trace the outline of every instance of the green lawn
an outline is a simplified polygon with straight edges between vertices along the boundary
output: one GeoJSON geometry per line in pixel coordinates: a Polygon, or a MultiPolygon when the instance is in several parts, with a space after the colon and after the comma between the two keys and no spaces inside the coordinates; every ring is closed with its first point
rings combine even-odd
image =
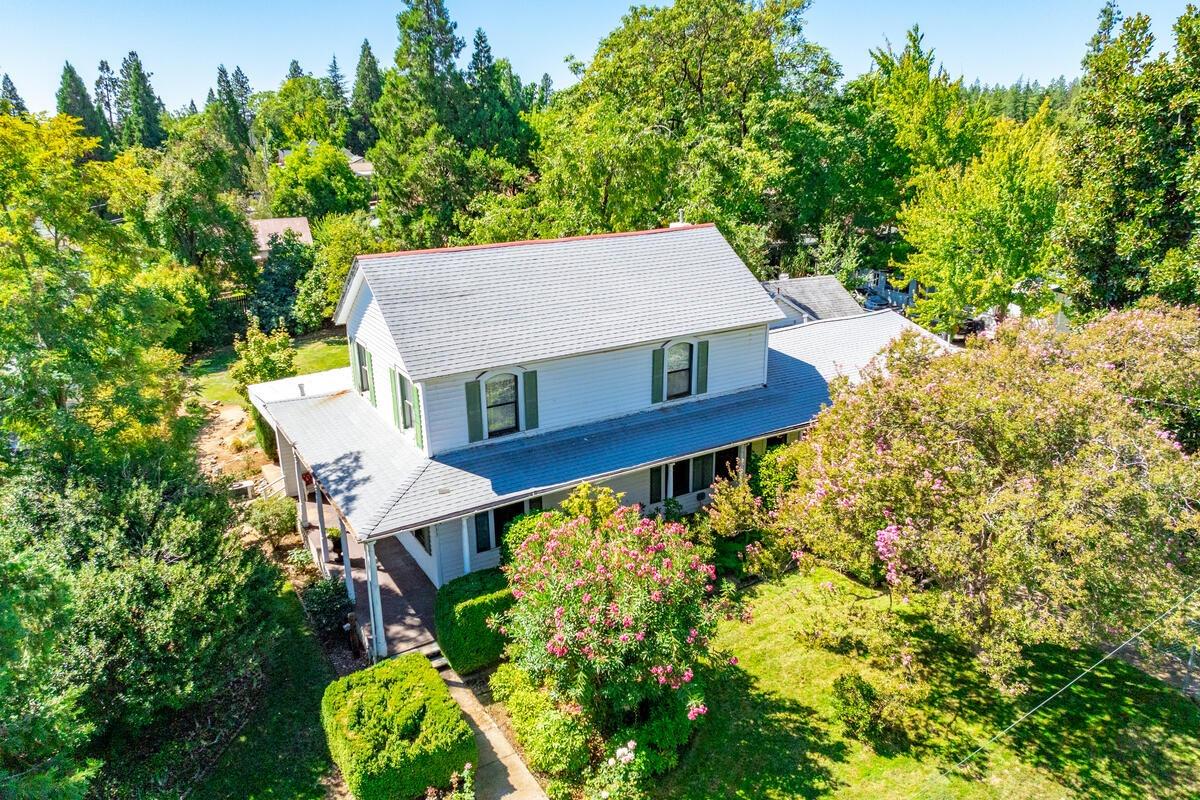
{"type": "MultiPolygon", "coordinates": [[[[229,375],[229,368],[236,358],[232,346],[209,351],[193,360],[188,371],[196,379],[201,398],[207,401],[218,401],[228,404],[241,404],[242,402],[229,375]]],[[[298,338],[295,343],[297,349],[296,362],[297,374],[304,374],[348,366],[349,356],[345,335],[341,332],[324,331],[298,338]]]]}
{"type": "Polygon", "coordinates": [[[277,648],[270,659],[267,688],[261,704],[206,778],[189,796],[197,800],[220,800],[226,798],[278,798],[282,800],[319,800],[327,795],[322,780],[330,772],[332,765],[320,720],[320,706],[325,687],[334,677],[332,669],[308,624],[296,595],[289,584],[284,584],[277,599],[277,618],[282,629],[277,648]]]}
{"type": "Polygon", "coordinates": [[[793,616],[806,600],[796,590],[829,579],[850,584],[829,571],[794,577],[756,590],[752,624],[726,623],[716,645],[739,659],[738,667],[723,666],[708,681],[709,714],[692,747],[656,796],[693,800],[710,797],[911,799],[968,798],[1194,798],[1200,796],[1200,710],[1172,688],[1119,661],[1109,661],[978,756],[964,772],[945,779],[938,774],[1091,664],[1097,655],[1046,647],[1033,654],[1034,668],[1026,678],[1035,689],[1018,700],[1005,700],[977,674],[969,657],[922,626],[919,633],[933,649],[933,693],[924,710],[931,721],[931,736],[910,748],[881,753],[844,736],[830,706],[833,679],[851,668],[870,674],[859,658],[806,647],[795,640],[793,616]]]}

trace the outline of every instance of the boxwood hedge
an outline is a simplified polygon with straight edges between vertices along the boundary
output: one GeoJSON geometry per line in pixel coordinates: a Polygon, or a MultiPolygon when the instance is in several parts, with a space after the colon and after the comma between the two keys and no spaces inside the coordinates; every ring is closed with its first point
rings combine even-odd
{"type": "Polygon", "coordinates": [[[466,762],[478,763],[477,749],[472,731],[439,674],[422,654],[412,653],[395,657],[329,684],[322,701],[322,720],[333,759],[338,766],[356,800],[399,800],[422,797],[429,786],[447,787],[452,773],[462,770],[466,762]]]}
{"type": "Polygon", "coordinates": [[[508,609],[514,600],[503,573],[496,568],[471,573],[449,582],[438,590],[436,601],[435,624],[439,646],[452,667],[460,674],[466,674],[499,663],[505,643],[504,635],[486,625],[489,618],[508,609]]]}

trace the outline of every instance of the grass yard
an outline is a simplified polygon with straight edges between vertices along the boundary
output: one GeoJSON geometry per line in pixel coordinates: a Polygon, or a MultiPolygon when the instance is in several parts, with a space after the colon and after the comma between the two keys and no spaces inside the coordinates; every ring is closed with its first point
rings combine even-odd
{"type": "Polygon", "coordinates": [[[221,800],[225,798],[315,800],[327,797],[323,781],[333,767],[320,720],[321,699],[326,686],[335,676],[305,617],[299,601],[291,585],[285,583],[277,598],[277,618],[282,629],[277,647],[270,660],[268,682],[263,701],[208,775],[189,796],[195,800],[221,800]]]}
{"type": "MultiPolygon", "coordinates": [[[[189,374],[195,378],[201,398],[206,401],[217,401],[228,404],[244,404],[237,392],[228,370],[237,357],[232,347],[224,347],[209,352],[195,359],[188,368],[189,374]]],[[[323,331],[295,339],[297,374],[304,374],[332,369],[349,365],[349,355],[345,335],[339,331],[323,331]]]]}
{"type": "Polygon", "coordinates": [[[725,666],[707,680],[709,714],[694,743],[656,796],[690,800],[713,797],[908,800],[1031,798],[1194,798],[1200,796],[1200,709],[1174,689],[1118,660],[1107,662],[974,759],[964,771],[945,779],[938,774],[1094,662],[1096,654],[1045,647],[1033,654],[1034,668],[1025,678],[1034,689],[1015,701],[1000,696],[975,670],[969,656],[940,639],[914,614],[922,640],[931,648],[932,694],[922,709],[930,721],[930,736],[910,748],[883,753],[843,735],[831,704],[833,679],[852,668],[871,675],[862,658],[809,648],[794,638],[794,616],[808,601],[800,591],[830,579],[864,597],[874,594],[831,572],[821,570],[757,588],[752,624],[726,623],[716,648],[739,658],[738,667],[725,666]]]}

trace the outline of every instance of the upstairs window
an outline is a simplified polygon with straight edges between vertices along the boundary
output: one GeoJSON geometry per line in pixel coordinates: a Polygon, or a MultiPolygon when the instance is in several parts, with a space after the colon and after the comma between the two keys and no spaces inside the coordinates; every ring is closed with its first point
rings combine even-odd
{"type": "Polygon", "coordinates": [[[693,345],[687,342],[681,342],[671,346],[667,351],[667,399],[674,399],[688,396],[692,394],[692,379],[693,345]]]}
{"type": "Polygon", "coordinates": [[[400,391],[402,428],[409,429],[413,427],[413,414],[412,385],[408,378],[403,375],[398,375],[398,379],[400,391]]]}
{"type": "Polygon", "coordinates": [[[506,373],[494,376],[485,382],[486,414],[487,433],[489,438],[513,433],[519,431],[517,377],[512,374],[506,373]]]}
{"type": "Polygon", "coordinates": [[[365,347],[360,343],[356,342],[355,345],[359,375],[359,390],[365,392],[371,386],[370,361],[368,353],[365,347]]]}

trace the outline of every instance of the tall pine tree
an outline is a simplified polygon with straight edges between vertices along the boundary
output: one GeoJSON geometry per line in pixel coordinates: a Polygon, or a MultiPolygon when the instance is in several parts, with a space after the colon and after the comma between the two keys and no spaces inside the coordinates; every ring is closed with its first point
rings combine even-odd
{"type": "Polygon", "coordinates": [[[296,59],[291,59],[285,80],[289,80],[297,78],[304,77],[305,74],[296,59]]]}
{"type": "Polygon", "coordinates": [[[74,117],[80,120],[85,135],[99,139],[102,150],[108,147],[109,133],[105,119],[93,103],[84,83],[76,70],[70,63],[65,62],[56,99],[57,113],[74,117]]]}
{"type": "Polygon", "coordinates": [[[250,99],[252,95],[252,89],[248,78],[241,68],[236,66],[232,76],[233,93],[241,109],[248,131],[253,122],[253,114],[250,105],[250,99]]]}
{"type": "Polygon", "coordinates": [[[454,218],[470,197],[467,165],[458,134],[465,118],[461,104],[465,82],[455,62],[463,46],[442,0],[405,0],[405,9],[398,15],[399,41],[395,56],[395,69],[388,73],[374,116],[379,138],[372,152],[381,219],[386,230],[400,238],[409,247],[440,246],[456,233],[454,218]]]}
{"type": "Polygon", "coordinates": [[[166,139],[160,117],[161,103],[155,94],[149,80],[151,76],[144,68],[137,53],[131,50],[122,62],[117,100],[120,128],[119,145],[124,148],[138,145],[155,149],[166,139]]]}
{"type": "MultiPolygon", "coordinates": [[[[349,110],[346,92],[345,79],[341,72],[335,54],[331,60],[326,76],[321,81],[322,92],[327,102],[328,113],[336,120],[336,127],[347,129],[346,122],[349,114],[349,110]]],[[[337,144],[343,145],[344,141],[337,144]]]]}
{"type": "Polygon", "coordinates": [[[377,61],[371,49],[368,41],[364,39],[361,47],[350,104],[350,130],[347,144],[353,152],[365,155],[377,140],[378,134],[372,119],[373,110],[382,93],[382,79],[377,61]]]}
{"type": "Polygon", "coordinates": [[[28,109],[17,91],[15,86],[6,72],[0,79],[0,112],[16,115],[27,113],[28,109]]]}
{"type": "Polygon", "coordinates": [[[94,85],[95,102],[97,107],[105,118],[111,133],[116,136],[118,124],[117,113],[117,97],[119,90],[119,81],[106,60],[100,60],[98,70],[98,77],[94,85]]]}

